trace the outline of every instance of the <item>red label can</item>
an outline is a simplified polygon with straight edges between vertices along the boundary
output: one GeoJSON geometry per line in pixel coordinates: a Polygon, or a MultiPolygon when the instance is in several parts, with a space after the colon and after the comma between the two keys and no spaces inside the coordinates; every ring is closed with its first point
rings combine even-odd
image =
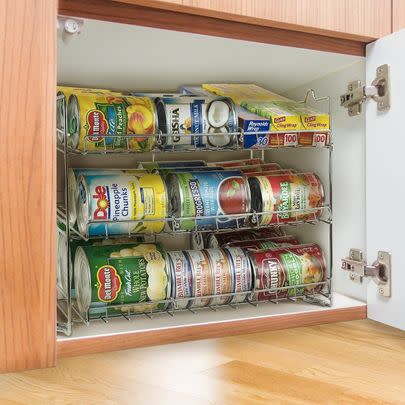
{"type": "Polygon", "coordinates": [[[249,177],[249,183],[251,191],[251,202],[252,210],[258,213],[258,218],[252,217],[252,222],[261,225],[267,225],[275,223],[293,222],[303,220],[316,220],[322,213],[322,209],[317,210],[313,208],[321,207],[324,202],[324,192],[322,184],[318,176],[314,173],[298,173],[300,174],[262,175],[249,177]]]}
{"type": "Polygon", "coordinates": [[[259,301],[280,298],[301,296],[307,294],[312,294],[322,290],[324,284],[315,284],[326,281],[327,275],[326,263],[321,248],[315,244],[309,244],[305,245],[293,246],[275,249],[258,251],[249,251],[248,254],[250,258],[254,275],[254,284],[256,290],[270,289],[273,291],[262,291],[254,294],[254,298],[259,301]],[[278,288],[300,286],[295,288],[277,290],[278,288]]]}

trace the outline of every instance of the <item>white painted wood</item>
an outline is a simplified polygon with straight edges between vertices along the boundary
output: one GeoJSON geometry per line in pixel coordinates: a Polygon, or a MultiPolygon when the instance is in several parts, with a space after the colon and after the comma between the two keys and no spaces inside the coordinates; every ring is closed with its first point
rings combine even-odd
{"type": "Polygon", "coordinates": [[[70,38],[66,44],[58,34],[58,83],[63,84],[72,84],[93,87],[101,87],[105,86],[109,88],[142,91],[176,90],[181,84],[198,84],[204,82],[253,82],[270,88],[277,92],[282,92],[337,70],[356,61],[359,57],[288,47],[255,43],[244,41],[143,27],[90,20],[85,20],[80,35],[70,38]]]}
{"type": "MultiPolygon", "coordinates": [[[[65,44],[60,37],[58,43],[58,83],[62,84],[139,91],[174,91],[181,84],[198,84],[202,82],[253,82],[280,93],[286,93],[296,99],[302,99],[307,89],[312,86],[319,95],[331,95],[335,138],[334,165],[334,247],[335,253],[333,283],[333,290],[360,300],[365,300],[365,287],[348,282],[347,275],[339,271],[340,257],[345,256],[351,246],[365,248],[364,203],[364,116],[349,120],[338,104],[338,95],[344,91],[348,81],[363,78],[364,70],[363,59],[358,57],[262,44],[141,27],[86,20],[80,35],[72,38],[65,44]]],[[[200,312],[197,316],[185,312],[172,319],[166,315],[158,316],[153,320],[138,318],[131,322],[115,320],[106,325],[102,322],[85,327],[77,325],[73,337],[124,332],[131,330],[150,329],[262,316],[275,316],[285,313],[323,311],[321,307],[304,304],[281,303],[277,305],[262,305],[258,308],[246,306],[237,311],[230,309],[222,309],[216,313],[210,310],[200,312]]],[[[327,151],[305,150],[276,151],[265,154],[268,160],[279,161],[287,166],[303,170],[315,170],[326,183],[328,175],[327,151]]],[[[85,157],[73,157],[72,165],[78,167],[129,167],[139,161],[151,159],[149,154],[133,156],[85,157]]],[[[292,228],[289,233],[298,233],[305,242],[317,242],[326,250],[328,246],[328,225],[292,228]]],[[[250,152],[214,152],[209,154],[193,154],[193,159],[224,160],[248,157],[250,152]]],[[[189,248],[188,237],[179,235],[174,238],[161,237],[164,247],[171,249],[189,248]]],[[[335,294],[333,308],[340,308],[361,305],[358,301],[335,294]]],[[[165,160],[184,157],[184,155],[160,154],[157,159],[165,160]]]]}
{"type": "Polygon", "coordinates": [[[376,286],[373,282],[369,283],[367,296],[368,314],[370,318],[401,329],[405,330],[405,294],[403,290],[405,283],[405,245],[403,233],[405,221],[402,211],[405,195],[404,177],[405,169],[405,131],[404,127],[405,113],[404,105],[405,85],[405,56],[403,52],[405,45],[405,29],[381,39],[367,46],[366,75],[368,85],[374,79],[377,66],[384,64],[390,64],[391,86],[391,109],[386,113],[377,112],[376,103],[369,101],[366,107],[366,199],[367,249],[367,258],[370,263],[377,259],[377,250],[385,250],[392,253],[392,298],[385,298],[378,295],[376,286]]]}
{"type": "Polygon", "coordinates": [[[337,309],[364,306],[366,303],[335,293],[332,307],[320,307],[301,302],[295,303],[285,301],[276,305],[266,302],[260,304],[256,307],[249,305],[242,305],[236,310],[230,307],[221,307],[215,312],[208,308],[199,310],[194,314],[188,311],[178,312],[172,317],[165,313],[155,315],[150,319],[144,315],[132,317],[129,321],[123,318],[109,319],[108,324],[101,320],[94,321],[88,326],[81,324],[77,324],[73,330],[73,335],[70,337],[58,336],[58,340],[71,339],[85,337],[123,333],[133,331],[138,331],[174,328],[181,326],[187,326],[239,320],[266,317],[274,317],[286,314],[298,314],[319,311],[327,311],[331,309],[337,309]]]}
{"type": "MultiPolygon", "coordinates": [[[[341,108],[339,95],[346,91],[347,83],[354,80],[364,80],[365,72],[364,59],[349,66],[287,92],[287,96],[297,99],[309,88],[313,88],[320,96],[330,95],[334,144],[333,159],[333,241],[334,257],[333,280],[333,290],[359,299],[366,300],[366,285],[350,282],[348,273],[340,270],[341,258],[346,257],[351,247],[365,250],[365,118],[365,114],[349,118],[345,109],[341,108]]],[[[324,180],[327,175],[327,155],[318,151],[304,150],[302,151],[276,151],[277,157],[282,163],[316,171],[324,180]]],[[[318,227],[308,234],[307,228],[302,228],[302,232],[307,232],[306,236],[300,233],[303,237],[315,239],[324,245],[327,235],[325,227],[318,227]]]]}

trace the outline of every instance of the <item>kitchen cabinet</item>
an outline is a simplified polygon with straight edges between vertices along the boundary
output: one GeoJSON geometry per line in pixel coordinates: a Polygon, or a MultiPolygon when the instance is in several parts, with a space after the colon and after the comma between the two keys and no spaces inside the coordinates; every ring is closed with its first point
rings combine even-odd
{"type": "MultiPolygon", "coordinates": [[[[284,1],[270,0],[160,0],[123,0],[127,3],[178,11],[185,13],[200,15],[241,22],[316,34],[339,38],[360,39],[368,42],[391,33],[391,0],[356,0],[352,1],[318,0],[288,0],[284,1]]],[[[403,0],[397,0],[398,4],[403,0]]]]}
{"type": "MultiPolygon", "coordinates": [[[[367,316],[405,330],[404,302],[399,290],[405,258],[401,254],[399,229],[404,225],[395,203],[402,200],[402,190],[397,187],[396,173],[403,172],[402,148],[399,95],[403,86],[401,79],[404,61],[397,50],[405,40],[405,34],[396,33],[368,45],[365,58],[365,42],[361,40],[326,38],[310,34],[292,48],[281,34],[278,39],[262,37],[268,31],[250,31],[251,25],[241,22],[225,27],[224,33],[217,19],[205,16],[189,17],[195,26],[174,11],[173,19],[148,8],[91,0],[87,2],[64,0],[60,2],[60,13],[84,18],[79,35],[69,35],[55,28],[57,10],[55,1],[41,0],[33,6],[28,2],[3,2],[0,17],[5,28],[2,32],[1,97],[1,140],[5,158],[0,165],[3,192],[0,198],[2,276],[0,306],[0,372],[52,366],[61,357],[163,343],[362,318],[367,316]],[[56,202],[64,197],[57,169],[63,163],[59,152],[56,158],[55,115],[56,81],[61,84],[143,91],[176,90],[179,85],[207,82],[237,82],[252,81],[296,99],[303,99],[308,88],[314,89],[315,95],[330,96],[333,124],[332,193],[328,191],[329,204],[333,207],[332,224],[301,225],[293,229],[306,241],[316,241],[328,251],[333,293],[331,306],[322,307],[303,302],[285,302],[255,306],[181,313],[164,317],[99,320],[88,325],[75,322],[71,336],[56,335],[55,256],[56,202]],[[351,118],[340,105],[340,95],[345,92],[348,83],[357,80],[370,84],[374,78],[377,66],[390,65],[391,110],[384,112],[376,112],[376,103],[371,100],[364,104],[364,113],[351,118]],[[376,259],[379,249],[392,254],[392,289],[390,298],[379,295],[375,283],[356,283],[339,267],[351,248],[363,249],[370,264],[376,259]]],[[[329,185],[329,148],[281,148],[264,151],[265,160],[278,161],[284,165],[314,171],[329,185]]],[[[126,156],[75,156],[70,163],[74,166],[108,167],[120,164],[123,168],[153,156],[131,154],[126,156]]],[[[230,153],[233,159],[251,156],[249,151],[209,152],[209,160],[220,160],[230,153]]],[[[167,242],[174,248],[188,248],[188,238],[178,235],[167,242]]],[[[298,38],[291,30],[285,30],[291,38],[298,38]]],[[[208,157],[202,153],[193,155],[195,159],[208,157]]],[[[182,155],[172,154],[171,158],[185,159],[182,155]]]]}

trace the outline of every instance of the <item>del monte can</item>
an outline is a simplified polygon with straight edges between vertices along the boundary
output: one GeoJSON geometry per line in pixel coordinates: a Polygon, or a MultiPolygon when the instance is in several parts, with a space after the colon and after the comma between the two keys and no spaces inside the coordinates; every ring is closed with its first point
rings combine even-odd
{"type": "Polygon", "coordinates": [[[115,93],[101,93],[83,92],[70,95],[67,107],[67,117],[68,147],[82,151],[105,150],[116,149],[149,151],[153,148],[155,140],[153,134],[157,133],[157,117],[153,101],[147,97],[137,97],[125,96],[115,93]],[[140,135],[127,137],[128,134],[140,135]]]}
{"type": "Polygon", "coordinates": [[[89,311],[93,314],[106,312],[108,306],[114,306],[117,312],[116,306],[130,304],[145,303],[145,305],[132,307],[134,312],[141,312],[148,310],[162,310],[166,308],[166,303],[158,303],[148,304],[149,301],[163,301],[170,296],[171,287],[165,253],[159,244],[138,244],[92,246],[82,246],[77,249],[74,264],[74,277],[78,309],[85,316],[89,311]]]}

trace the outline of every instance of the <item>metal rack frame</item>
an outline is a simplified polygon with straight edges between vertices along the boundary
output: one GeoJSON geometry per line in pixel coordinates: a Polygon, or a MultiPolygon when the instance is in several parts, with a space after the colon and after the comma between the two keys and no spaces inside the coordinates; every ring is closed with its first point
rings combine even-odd
{"type": "MultiPolygon", "coordinates": [[[[306,212],[314,211],[313,218],[308,218],[291,222],[284,222],[278,221],[269,225],[247,225],[248,220],[252,223],[258,224],[257,218],[263,214],[273,214],[278,218],[279,211],[241,214],[231,214],[226,216],[244,219],[241,226],[237,220],[235,230],[256,229],[277,226],[296,226],[302,224],[313,224],[323,223],[329,225],[329,266],[326,280],[317,283],[261,290],[254,289],[248,292],[222,294],[210,296],[204,298],[217,298],[243,295],[247,296],[245,302],[234,304],[226,304],[219,306],[208,306],[215,311],[221,307],[231,306],[233,309],[245,304],[255,306],[267,303],[277,303],[283,300],[297,301],[299,299],[319,305],[328,306],[332,305],[332,292],[331,287],[333,263],[332,202],[332,155],[333,149],[332,130],[309,131],[309,130],[280,132],[275,130],[263,133],[239,131],[228,135],[235,135],[237,141],[232,145],[224,147],[212,146],[201,148],[191,145],[177,149],[155,147],[149,151],[134,150],[129,147],[129,140],[139,138],[152,137],[157,140],[156,144],[161,143],[162,136],[169,137],[174,135],[153,134],[145,135],[126,134],[116,136],[122,139],[126,139],[126,149],[108,149],[104,141],[104,149],[90,150],[86,147],[82,150],[72,149],[68,147],[66,104],[62,96],[58,96],[57,101],[62,102],[65,113],[63,128],[57,128],[58,139],[64,139],[57,146],[57,151],[63,156],[64,184],[64,204],[57,206],[57,217],[65,226],[66,230],[57,232],[65,232],[66,247],[67,285],[70,285],[72,269],[70,243],[70,239],[80,239],[84,240],[128,236],[133,237],[142,235],[131,233],[131,227],[137,221],[128,221],[128,235],[108,235],[108,224],[113,221],[102,221],[105,226],[105,234],[89,238],[82,235],[73,227],[69,226],[69,200],[68,196],[69,182],[68,171],[70,167],[70,156],[77,155],[99,155],[145,153],[152,153],[151,161],[155,161],[157,155],[167,152],[183,153],[201,151],[242,151],[249,152],[252,159],[258,151],[263,159],[266,150],[316,148],[328,151],[329,167],[328,189],[329,202],[323,206],[310,209],[300,210],[306,212]],[[278,144],[282,142],[286,134],[295,134],[297,138],[302,134],[326,134],[326,141],[324,145],[299,145],[277,146],[266,145],[262,147],[246,149],[238,141],[244,136],[254,136],[259,137],[265,135],[273,136],[278,144]],[[272,298],[267,301],[257,301],[254,296],[261,291],[272,294],[272,298]],[[287,290],[287,296],[279,298],[280,293],[287,290]],[[304,292],[313,286],[313,293],[304,292]]],[[[151,318],[156,311],[137,311],[136,308],[144,307],[146,303],[131,304],[123,305],[108,305],[103,312],[96,316],[90,313],[81,314],[78,309],[73,298],[71,288],[64,292],[58,284],[58,298],[57,302],[58,318],[57,331],[68,336],[72,334],[72,323],[78,321],[87,324],[92,320],[99,319],[107,322],[109,318],[121,316],[127,319],[143,315],[151,318]],[[121,314],[115,313],[118,308],[121,314]]],[[[142,222],[160,222],[164,221],[167,225],[165,230],[158,234],[149,233],[145,234],[155,239],[159,234],[170,233],[212,232],[212,229],[198,229],[196,220],[207,219],[215,219],[219,216],[187,217],[180,218],[172,217],[158,219],[142,220],[142,222]],[[173,230],[181,220],[195,220],[196,228],[185,231],[181,230],[173,230]]],[[[196,308],[178,309],[177,304],[191,298],[177,299],[171,298],[163,301],[147,303],[151,305],[163,304],[168,307],[163,311],[172,316],[177,312],[184,311],[195,312],[205,308],[196,308]]],[[[326,102],[328,106],[328,112],[331,121],[330,97],[317,98],[314,90],[308,90],[302,103],[307,103],[310,96],[316,102],[326,102]]],[[[179,134],[183,137],[211,137],[216,135],[210,134],[179,134]]],[[[214,232],[229,232],[230,228],[221,228],[217,226],[214,232]]],[[[298,215],[299,210],[290,210],[298,215]]],[[[100,220],[93,223],[100,224],[100,220]]],[[[88,141],[86,136],[85,145],[88,141]]]]}

